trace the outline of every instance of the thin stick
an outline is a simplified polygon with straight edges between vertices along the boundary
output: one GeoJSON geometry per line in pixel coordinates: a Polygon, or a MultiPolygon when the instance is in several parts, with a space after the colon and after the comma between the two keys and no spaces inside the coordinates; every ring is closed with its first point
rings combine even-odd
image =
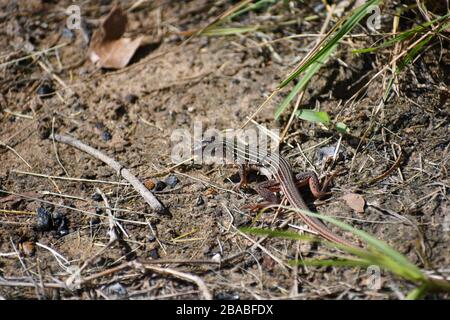
{"type": "Polygon", "coordinates": [[[24,270],[24,271],[29,277],[35,289],[35,290],[37,297],[41,297],[40,296],[39,288],[32,276],[30,272],[18,251],[12,239],[13,238],[10,238],[10,242],[12,246],[14,251],[19,259],[21,265],[24,270]]]}
{"type": "Polygon", "coordinates": [[[10,114],[16,117],[32,120],[34,119],[33,116],[26,115],[11,111],[10,109],[4,109],[3,111],[8,114],[10,114]]]}
{"type": "Polygon", "coordinates": [[[113,159],[107,156],[101,152],[85,144],[74,138],[67,136],[56,134],[54,134],[50,137],[59,142],[67,144],[87,153],[102,161],[111,167],[115,170],[135,188],[135,190],[139,192],[144,199],[153,209],[159,213],[165,213],[167,210],[151,192],[127,169],[125,168],[119,163],[113,159]]]}
{"type": "Polygon", "coordinates": [[[21,160],[31,169],[32,169],[32,166],[19,154],[16,150],[0,140],[0,145],[10,150],[11,151],[21,160]]]}
{"type": "Polygon", "coordinates": [[[110,209],[109,210],[110,206],[105,194],[98,188],[96,188],[96,192],[100,194],[105,204],[106,211],[108,216],[109,224],[109,229],[110,242],[112,242],[119,238],[116,232],[114,227],[117,226],[123,233],[128,239],[129,237],[125,230],[120,224],[119,222],[115,220],[115,217],[110,209]]]}
{"type": "MultiPolygon", "coordinates": [[[[0,279],[0,286],[22,287],[34,287],[36,286],[32,283],[24,282],[16,282],[12,281],[4,280],[1,278],[0,279]]],[[[63,284],[55,283],[44,283],[43,286],[45,288],[64,289],[67,287],[63,284]]]]}
{"type": "Polygon", "coordinates": [[[5,67],[5,66],[31,58],[33,58],[42,54],[44,54],[50,51],[58,49],[67,45],[68,45],[68,43],[64,43],[62,44],[61,44],[51,48],[49,48],[39,51],[33,53],[14,60],[13,60],[0,64],[0,68],[5,67]]]}
{"type": "Polygon", "coordinates": [[[27,215],[36,215],[36,212],[28,211],[12,210],[10,210],[0,209],[0,213],[5,214],[11,214],[22,215],[20,214],[27,215]]]}
{"type": "MultiPolygon", "coordinates": [[[[43,203],[50,204],[56,207],[59,207],[67,209],[73,211],[85,214],[92,216],[103,217],[103,215],[88,211],[75,208],[57,203],[40,199],[35,197],[31,197],[24,194],[20,194],[1,189],[0,188],[0,192],[6,193],[7,194],[19,196],[19,197],[43,203]]],[[[144,222],[131,220],[119,218],[114,218],[118,221],[122,221],[120,222],[140,225],[147,225],[147,222],[144,222]]],[[[120,209],[108,208],[108,209],[112,210],[135,213],[142,214],[142,213],[124,209],[120,209]]],[[[14,223],[12,222],[8,222],[9,224],[13,224],[14,223]]],[[[101,207],[101,209],[107,209],[102,207],[101,207]]],[[[3,222],[1,223],[5,223],[7,222],[3,222]]]]}
{"type": "Polygon", "coordinates": [[[140,267],[144,267],[145,269],[160,273],[167,274],[189,281],[194,282],[202,293],[205,300],[212,300],[212,296],[204,282],[201,278],[195,275],[190,274],[167,268],[162,268],[144,264],[136,263],[136,267],[138,268],[140,267]]]}
{"type": "Polygon", "coordinates": [[[107,184],[118,185],[127,186],[130,184],[126,183],[112,181],[98,180],[89,179],[77,178],[67,177],[53,176],[42,174],[17,170],[12,170],[10,171],[19,174],[28,175],[38,177],[48,178],[58,180],[63,180],[80,182],[95,183],[107,184]]]}
{"type": "MultiPolygon", "coordinates": [[[[69,176],[69,174],[67,170],[65,168],[60,160],[60,159],[57,148],[56,143],[54,139],[52,139],[52,142],[54,150],[55,155],[58,163],[61,167],[66,175],[67,176],[69,176]]],[[[54,116],[52,119],[52,135],[54,134],[54,130],[55,118],[54,116]]]]}

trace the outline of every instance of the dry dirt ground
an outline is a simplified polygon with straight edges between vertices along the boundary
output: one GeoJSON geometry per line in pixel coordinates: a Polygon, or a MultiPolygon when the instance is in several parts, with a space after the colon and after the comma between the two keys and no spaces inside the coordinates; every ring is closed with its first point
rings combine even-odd
{"type": "MultiPolygon", "coordinates": [[[[155,42],[140,51],[128,67],[118,71],[97,69],[86,57],[86,45],[80,32],[64,31],[66,16],[63,11],[72,1],[0,1],[0,64],[27,56],[27,52],[63,45],[59,49],[0,66],[0,187],[7,192],[0,195],[0,296],[9,299],[100,299],[107,298],[158,299],[201,298],[204,294],[193,281],[156,270],[143,271],[132,268],[112,269],[129,261],[154,262],[161,258],[168,262],[151,265],[199,276],[216,299],[268,299],[397,299],[413,288],[411,284],[382,271],[380,288],[374,291],[367,286],[370,273],[360,268],[314,267],[294,268],[286,263],[295,258],[327,258],[340,253],[321,245],[277,239],[264,240],[259,248],[250,249],[260,237],[241,234],[236,228],[250,225],[257,215],[243,207],[261,200],[252,189],[233,191],[236,167],[181,165],[171,174],[156,175],[172,166],[170,137],[173,131],[182,128],[192,130],[193,122],[200,121],[205,128],[239,128],[313,46],[314,36],[263,44],[268,41],[294,34],[318,34],[327,14],[315,0],[304,6],[297,2],[287,12],[297,19],[295,23],[241,36],[195,37],[180,47],[187,36],[180,31],[195,30],[230,7],[235,1],[196,1],[154,2],[130,13],[129,35],[147,34],[154,37],[155,42]],[[123,182],[111,168],[87,154],[64,144],[54,143],[47,135],[52,131],[72,136],[116,159],[149,185],[176,175],[178,182],[155,193],[171,214],[156,214],[129,185],[109,184],[105,182],[123,182]],[[103,201],[96,194],[96,187],[104,193],[126,233],[121,235],[122,241],[94,257],[108,242],[109,225],[103,201]],[[63,289],[63,282],[88,260],[88,265],[81,272],[81,285],[73,290],[63,289]],[[39,207],[53,214],[54,228],[39,231],[37,213],[39,207]],[[219,256],[223,259],[244,252],[220,267],[211,261],[219,256]],[[57,177],[86,179],[61,180],[57,177]]],[[[390,50],[358,56],[351,53],[351,49],[367,47],[372,41],[367,37],[346,38],[338,51],[313,80],[300,107],[315,108],[328,112],[332,120],[345,122],[351,134],[341,136],[316,124],[295,118],[289,129],[287,143],[281,149],[298,172],[315,168],[321,176],[339,170],[328,199],[317,201],[307,196],[310,207],[330,216],[336,216],[388,243],[423,269],[448,273],[450,264],[448,188],[449,133],[448,78],[450,61],[448,41],[437,42],[398,77],[395,91],[385,105],[375,114],[385,87],[383,74],[352,101],[352,96],[391,59],[390,50]],[[341,198],[348,193],[361,194],[367,203],[363,213],[356,213],[341,198]],[[321,149],[339,145],[339,157],[327,168],[320,157],[321,149]],[[383,179],[373,180],[395,166],[383,179]]],[[[274,98],[253,120],[270,128],[284,128],[289,120],[289,111],[275,122],[274,111],[290,87],[274,98]]],[[[112,1],[82,3],[82,12],[93,25],[110,11],[112,1]]],[[[255,222],[257,227],[277,227],[289,217],[288,213],[267,211],[255,222]]],[[[266,20],[254,12],[238,20],[243,24],[269,21],[276,24],[277,16],[266,20]]],[[[385,22],[389,31],[392,21],[389,14],[385,22]]],[[[132,1],[122,1],[123,8],[129,8],[132,1]]],[[[292,225],[303,226],[295,216],[292,225]]],[[[353,33],[365,32],[360,26],[353,33]]]]}

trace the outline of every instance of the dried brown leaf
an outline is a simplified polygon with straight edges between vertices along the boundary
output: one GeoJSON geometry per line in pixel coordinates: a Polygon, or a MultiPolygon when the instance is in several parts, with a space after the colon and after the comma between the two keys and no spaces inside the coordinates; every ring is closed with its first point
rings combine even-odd
{"type": "Polygon", "coordinates": [[[116,69],[124,68],[128,64],[138,48],[140,47],[144,37],[141,36],[133,40],[129,38],[124,38],[122,37],[126,29],[128,20],[126,15],[122,10],[120,6],[115,5],[98,29],[94,32],[88,52],[89,59],[98,66],[103,68],[116,69]]]}

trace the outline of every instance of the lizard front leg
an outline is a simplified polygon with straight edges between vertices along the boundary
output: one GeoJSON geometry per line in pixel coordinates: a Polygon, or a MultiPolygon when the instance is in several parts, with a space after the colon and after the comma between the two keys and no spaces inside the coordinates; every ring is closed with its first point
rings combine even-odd
{"type": "Polygon", "coordinates": [[[255,189],[260,196],[262,196],[265,201],[261,203],[258,203],[244,206],[243,209],[249,209],[252,211],[257,211],[261,209],[265,208],[271,205],[280,203],[280,200],[276,193],[279,188],[279,183],[275,180],[267,180],[256,185],[255,189]]]}

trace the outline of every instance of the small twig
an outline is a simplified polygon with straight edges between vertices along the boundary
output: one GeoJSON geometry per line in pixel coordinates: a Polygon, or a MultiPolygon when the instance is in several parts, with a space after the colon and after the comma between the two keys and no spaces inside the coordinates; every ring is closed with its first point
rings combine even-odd
{"type": "Polygon", "coordinates": [[[161,248],[164,252],[166,255],[167,253],[167,252],[165,247],[161,241],[160,243],[160,239],[159,241],[157,234],[152,226],[152,225],[148,219],[146,217],[146,221],[152,233],[155,238],[155,239],[161,248]]]}
{"type": "Polygon", "coordinates": [[[28,275],[35,290],[37,297],[40,297],[40,293],[39,288],[37,284],[33,278],[21,256],[14,243],[12,239],[13,238],[10,238],[10,242],[12,246],[14,251],[19,259],[21,265],[24,270],[24,272],[28,275]]]}
{"type": "Polygon", "coordinates": [[[12,115],[16,117],[22,118],[30,120],[34,120],[33,116],[31,116],[15,112],[14,112],[9,109],[5,109],[2,111],[8,114],[12,115]]]}
{"type": "Polygon", "coordinates": [[[67,177],[53,176],[42,174],[17,170],[12,170],[10,171],[19,174],[28,175],[38,177],[53,179],[58,180],[76,181],[78,182],[95,183],[108,184],[117,185],[128,186],[129,184],[127,183],[111,181],[99,180],[88,179],[78,178],[67,177]]]}
{"type": "Polygon", "coordinates": [[[384,179],[385,178],[397,168],[400,166],[401,162],[403,159],[403,154],[401,150],[400,149],[400,153],[397,158],[394,164],[386,171],[380,175],[374,178],[367,182],[363,181],[357,184],[362,185],[369,185],[384,179]]]}
{"type": "Polygon", "coordinates": [[[11,252],[9,253],[0,253],[0,257],[11,257],[18,256],[19,254],[15,252],[11,252]]]}
{"type": "MultiPolygon", "coordinates": [[[[52,205],[56,207],[64,208],[69,210],[85,214],[92,216],[102,217],[103,215],[88,211],[79,209],[69,206],[64,205],[54,202],[48,201],[34,197],[28,196],[24,194],[20,194],[1,189],[0,188],[0,192],[7,193],[5,194],[15,195],[25,199],[33,200],[42,203],[44,203],[52,205]]],[[[147,225],[147,223],[145,222],[138,221],[119,218],[116,218],[117,221],[120,221],[124,223],[127,223],[139,225],[147,225]]],[[[136,213],[142,214],[142,213],[129,210],[108,208],[108,209],[112,210],[136,213]]],[[[105,209],[107,208],[103,208],[101,209],[105,209]]],[[[8,223],[12,224],[12,222],[8,223]]]]}
{"type": "MultiPolygon", "coordinates": [[[[57,148],[56,143],[54,139],[52,139],[52,142],[54,150],[55,155],[58,163],[61,167],[66,175],[67,176],[69,176],[68,172],[63,165],[60,159],[57,148]]],[[[52,135],[54,134],[54,130],[55,118],[54,116],[52,119],[52,135]]]]}
{"type": "Polygon", "coordinates": [[[45,195],[49,195],[54,196],[71,199],[78,200],[86,202],[88,202],[88,200],[84,198],[77,196],[73,196],[65,194],[61,194],[48,191],[44,190],[45,191],[39,191],[40,194],[45,195]]]}
{"type": "Polygon", "coordinates": [[[38,242],[36,242],[36,245],[40,247],[49,251],[55,258],[55,259],[61,267],[62,268],[67,271],[67,266],[64,264],[70,265],[70,262],[63,256],[55,250],[45,245],[38,242]]]}
{"type": "Polygon", "coordinates": [[[0,145],[6,148],[11,151],[21,160],[31,169],[32,169],[32,166],[19,154],[16,150],[5,143],[1,141],[0,140],[0,145]]]}
{"type": "Polygon", "coordinates": [[[105,194],[98,188],[96,188],[96,192],[100,194],[105,204],[106,211],[109,219],[109,230],[110,242],[112,242],[118,239],[119,237],[115,229],[116,225],[123,233],[128,239],[129,237],[125,230],[120,224],[120,223],[116,221],[114,216],[109,208],[110,208],[110,206],[105,194]]]}
{"type": "Polygon", "coordinates": [[[305,94],[305,90],[302,90],[298,96],[294,108],[293,112],[291,114],[287,124],[284,129],[280,137],[280,141],[283,142],[285,139],[287,133],[296,115],[298,109],[302,101],[305,94]]]}
{"type": "MultiPolygon", "coordinates": [[[[5,280],[0,277],[0,286],[20,287],[35,287],[35,284],[26,282],[17,282],[5,280]]],[[[64,289],[67,287],[63,284],[55,283],[43,283],[43,287],[45,288],[64,289]]]]}
{"type": "Polygon", "coordinates": [[[0,209],[0,213],[7,214],[14,214],[21,215],[19,214],[28,215],[36,215],[36,212],[28,211],[12,210],[10,210],[0,209]]]}
{"type": "Polygon", "coordinates": [[[212,300],[212,296],[204,282],[201,278],[195,275],[190,274],[167,268],[162,268],[136,262],[133,262],[136,269],[143,268],[156,272],[160,273],[167,274],[189,281],[194,282],[202,293],[205,300],[212,300]]]}
{"type": "Polygon", "coordinates": [[[275,256],[267,249],[263,246],[256,240],[253,239],[247,235],[236,228],[237,233],[253,243],[253,244],[261,250],[276,262],[277,262],[284,271],[287,271],[287,268],[292,269],[292,267],[284,263],[282,260],[275,256]]]}
{"type": "Polygon", "coordinates": [[[159,213],[165,213],[167,210],[151,192],[127,169],[125,168],[119,163],[113,159],[107,156],[103,153],[89,146],[74,138],[57,134],[54,134],[50,137],[59,142],[67,144],[87,153],[102,161],[111,167],[115,170],[135,188],[135,190],[139,192],[144,199],[153,209],[159,213]]]}

